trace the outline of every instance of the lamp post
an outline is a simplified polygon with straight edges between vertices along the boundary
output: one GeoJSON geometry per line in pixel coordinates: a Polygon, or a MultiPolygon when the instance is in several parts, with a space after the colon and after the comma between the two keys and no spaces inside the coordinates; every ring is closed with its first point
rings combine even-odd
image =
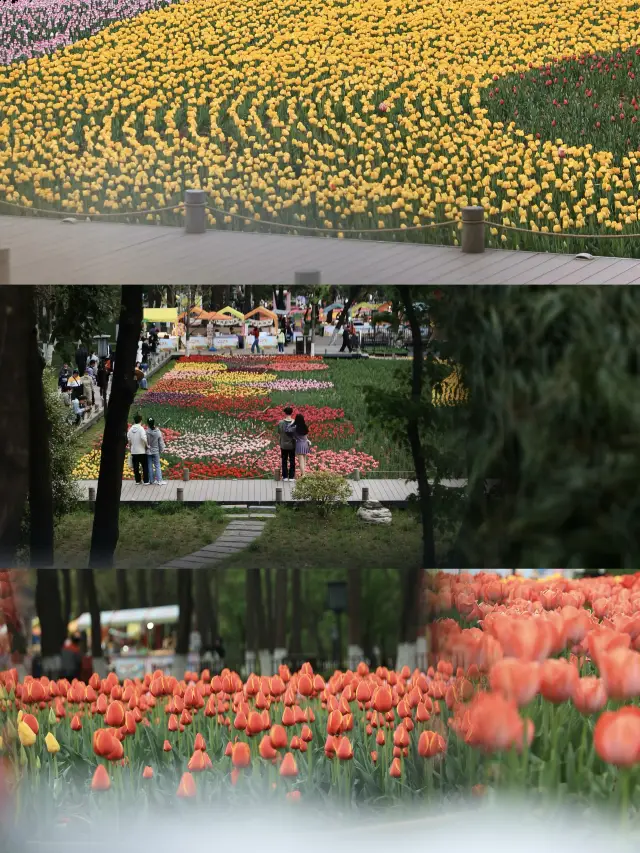
{"type": "Polygon", "coordinates": [[[347,583],[343,581],[330,581],[327,585],[327,609],[333,612],[336,618],[336,622],[333,633],[334,647],[334,657],[340,669],[343,664],[342,656],[343,652],[342,631],[342,621],[341,616],[347,609],[347,583]]]}
{"type": "Polygon", "coordinates": [[[98,358],[106,358],[109,353],[109,345],[110,335],[97,335],[93,336],[93,340],[98,342],[97,343],[98,358]]]}

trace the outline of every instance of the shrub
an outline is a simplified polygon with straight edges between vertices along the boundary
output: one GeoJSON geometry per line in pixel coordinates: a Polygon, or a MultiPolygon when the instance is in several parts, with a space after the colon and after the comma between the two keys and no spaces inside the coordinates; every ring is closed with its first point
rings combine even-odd
{"type": "Polygon", "coordinates": [[[351,494],[350,486],[345,477],[340,475],[327,472],[314,472],[308,474],[297,481],[291,496],[296,500],[303,500],[318,508],[323,514],[327,514],[337,506],[346,503],[351,494]]]}

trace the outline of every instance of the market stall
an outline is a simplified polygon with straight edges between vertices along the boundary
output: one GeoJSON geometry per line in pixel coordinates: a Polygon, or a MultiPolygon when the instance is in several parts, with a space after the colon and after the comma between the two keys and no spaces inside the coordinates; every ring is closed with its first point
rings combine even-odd
{"type": "Polygon", "coordinates": [[[259,344],[261,348],[275,348],[277,345],[277,336],[279,325],[279,319],[277,313],[261,306],[256,308],[244,315],[245,327],[245,333],[248,334],[250,329],[255,326],[259,329],[259,344]]]}
{"type": "Polygon", "coordinates": [[[143,314],[143,322],[148,330],[151,325],[155,325],[159,329],[158,348],[162,352],[177,350],[179,341],[178,326],[178,313],[177,308],[145,308],[143,314]]]}

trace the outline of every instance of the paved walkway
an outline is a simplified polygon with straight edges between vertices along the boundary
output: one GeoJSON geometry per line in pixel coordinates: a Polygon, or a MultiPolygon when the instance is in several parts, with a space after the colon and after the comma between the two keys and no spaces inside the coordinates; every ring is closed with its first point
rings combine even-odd
{"type": "Polygon", "coordinates": [[[195,552],[184,557],[178,558],[160,567],[162,569],[198,569],[211,567],[227,558],[229,555],[245,549],[252,542],[260,536],[265,526],[265,522],[252,519],[244,519],[231,522],[213,543],[195,552]]]}
{"type": "Polygon", "coordinates": [[[9,282],[13,284],[168,284],[192,285],[237,284],[293,284],[296,271],[319,271],[323,282],[345,285],[476,284],[640,284],[640,259],[597,257],[591,260],[578,260],[572,255],[491,250],[479,255],[463,254],[459,248],[399,242],[278,235],[212,230],[203,235],[186,235],[181,227],[96,222],[64,224],[60,220],[0,215],[0,248],[9,250],[9,282]]]}
{"type": "MultiPolygon", "coordinates": [[[[276,487],[283,488],[283,502],[291,502],[294,483],[278,481],[271,479],[214,479],[216,480],[168,481],[166,487],[137,485],[134,481],[126,480],[122,484],[121,502],[152,505],[165,500],[176,501],[178,488],[183,489],[183,502],[196,506],[210,500],[219,504],[264,506],[276,503],[276,487]]],[[[386,505],[401,506],[406,504],[410,496],[417,493],[417,485],[414,480],[408,482],[403,479],[379,479],[349,481],[351,488],[349,503],[358,504],[362,502],[362,487],[369,488],[369,500],[376,500],[386,505]]],[[[81,501],[89,500],[89,487],[97,489],[97,480],[82,480],[77,482],[81,501]]],[[[466,485],[466,480],[446,480],[443,485],[454,488],[460,488],[466,485]]]]}

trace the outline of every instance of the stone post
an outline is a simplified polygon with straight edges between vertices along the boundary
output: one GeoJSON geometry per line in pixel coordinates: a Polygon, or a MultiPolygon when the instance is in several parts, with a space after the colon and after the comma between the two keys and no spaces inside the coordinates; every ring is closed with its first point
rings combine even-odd
{"type": "Polygon", "coordinates": [[[203,234],[206,230],[206,206],[207,200],[206,193],[202,190],[190,189],[192,190],[186,190],[184,202],[185,210],[185,233],[190,234],[203,234]]]}
{"type": "Polygon", "coordinates": [[[10,284],[9,252],[9,249],[0,249],[0,286],[10,284]]]}
{"type": "Polygon", "coordinates": [[[468,206],[461,209],[462,219],[461,249],[463,253],[483,253],[485,250],[485,238],[484,209],[480,206],[468,206]]]}

